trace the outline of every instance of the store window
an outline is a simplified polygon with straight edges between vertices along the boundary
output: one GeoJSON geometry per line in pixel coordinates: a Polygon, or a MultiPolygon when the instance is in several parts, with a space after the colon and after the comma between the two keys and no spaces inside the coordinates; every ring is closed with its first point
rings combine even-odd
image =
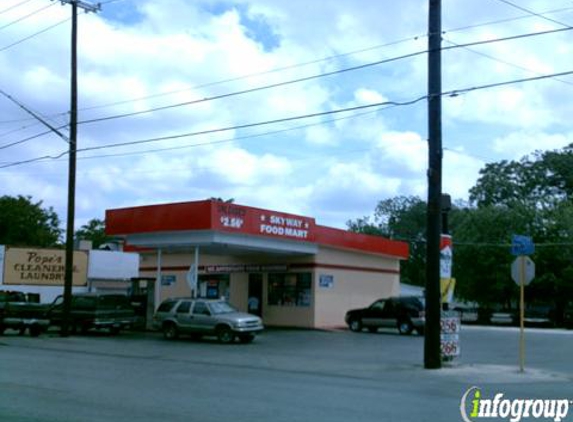
{"type": "Polygon", "coordinates": [[[202,298],[217,299],[223,298],[228,301],[230,292],[230,276],[227,274],[221,274],[217,275],[211,274],[199,275],[198,282],[198,297],[202,298]]]}
{"type": "Polygon", "coordinates": [[[268,275],[268,304],[279,306],[290,306],[307,307],[311,305],[311,283],[312,277],[311,273],[272,273],[268,275]]]}

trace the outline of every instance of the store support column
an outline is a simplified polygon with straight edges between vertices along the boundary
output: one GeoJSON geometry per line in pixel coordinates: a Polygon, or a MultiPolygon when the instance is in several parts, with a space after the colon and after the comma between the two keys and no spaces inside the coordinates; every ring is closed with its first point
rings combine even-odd
{"type": "Polygon", "coordinates": [[[159,248],[157,251],[157,267],[156,280],[154,288],[155,296],[155,305],[158,307],[161,301],[161,291],[162,285],[161,281],[162,273],[162,250],[159,248]]]}
{"type": "Polygon", "coordinates": [[[198,279],[199,257],[199,248],[197,245],[194,249],[194,260],[190,267],[189,271],[186,277],[188,285],[190,289],[192,298],[197,298],[198,279]]]}

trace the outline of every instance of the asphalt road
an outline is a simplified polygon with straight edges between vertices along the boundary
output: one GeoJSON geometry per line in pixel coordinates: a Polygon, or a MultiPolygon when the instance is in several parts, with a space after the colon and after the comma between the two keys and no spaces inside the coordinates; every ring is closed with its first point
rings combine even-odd
{"type": "MultiPolygon", "coordinates": [[[[459,421],[461,397],[469,387],[478,386],[490,397],[499,392],[510,398],[573,398],[573,331],[527,330],[526,373],[517,372],[518,333],[516,329],[469,327],[462,330],[462,357],[451,367],[435,370],[423,370],[423,336],[398,336],[391,331],[374,334],[364,333],[279,330],[266,332],[249,345],[222,345],[210,340],[195,342],[185,339],[169,342],[157,334],[127,333],[115,338],[99,335],[66,338],[50,335],[34,338],[9,335],[0,338],[0,422],[73,422],[244,421],[329,421],[459,421]]],[[[568,419],[573,422],[573,404],[568,419]]]]}

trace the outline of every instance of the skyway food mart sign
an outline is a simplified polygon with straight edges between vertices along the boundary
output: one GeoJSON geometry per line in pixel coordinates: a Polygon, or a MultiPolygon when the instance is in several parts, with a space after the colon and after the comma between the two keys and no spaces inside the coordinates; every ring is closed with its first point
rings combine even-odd
{"type": "MultiPolygon", "coordinates": [[[[53,249],[40,249],[18,248],[6,247],[4,257],[4,272],[3,283],[6,285],[36,285],[63,286],[65,274],[65,251],[53,249]]],[[[88,256],[87,252],[81,251],[74,251],[73,286],[85,286],[87,282],[88,256]]]]}
{"type": "Polygon", "coordinates": [[[213,228],[225,231],[287,239],[313,242],[316,238],[315,227],[315,220],[312,218],[242,206],[233,204],[222,203],[215,206],[213,212],[213,228]]]}

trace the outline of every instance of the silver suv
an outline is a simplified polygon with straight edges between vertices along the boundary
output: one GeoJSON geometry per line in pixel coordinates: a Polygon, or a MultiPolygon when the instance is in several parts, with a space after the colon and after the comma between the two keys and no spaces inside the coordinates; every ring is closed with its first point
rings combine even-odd
{"type": "Polygon", "coordinates": [[[181,334],[189,334],[196,339],[206,335],[215,335],[221,343],[231,343],[237,338],[244,343],[249,343],[254,339],[256,334],[264,329],[261,318],[254,315],[240,312],[223,300],[218,300],[183,298],[168,299],[161,303],[154,316],[153,324],[155,328],[162,331],[166,339],[175,339],[181,334]]]}

